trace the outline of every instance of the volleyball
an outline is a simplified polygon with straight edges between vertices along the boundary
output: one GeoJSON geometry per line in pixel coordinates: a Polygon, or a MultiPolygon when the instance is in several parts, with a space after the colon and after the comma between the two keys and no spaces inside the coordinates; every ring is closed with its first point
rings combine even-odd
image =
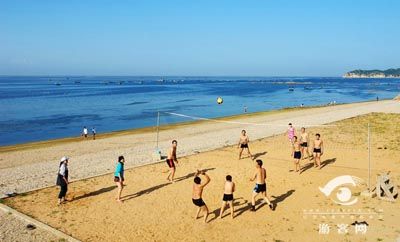
{"type": "Polygon", "coordinates": [[[224,103],[223,102],[223,99],[220,97],[217,98],[217,103],[220,104],[224,103]]]}

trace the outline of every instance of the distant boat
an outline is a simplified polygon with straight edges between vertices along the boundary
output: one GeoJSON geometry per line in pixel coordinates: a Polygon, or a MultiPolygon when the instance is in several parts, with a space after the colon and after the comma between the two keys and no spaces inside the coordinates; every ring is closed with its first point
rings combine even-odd
{"type": "Polygon", "coordinates": [[[312,88],[310,87],[304,87],[304,90],[312,90],[312,88]]]}
{"type": "Polygon", "coordinates": [[[292,92],[294,91],[294,88],[289,88],[289,91],[292,92]]]}
{"type": "Polygon", "coordinates": [[[80,81],[74,81],[75,84],[80,84],[82,82],[80,81]]]}
{"type": "Polygon", "coordinates": [[[60,86],[62,84],[59,82],[55,82],[54,85],[60,86]]]}

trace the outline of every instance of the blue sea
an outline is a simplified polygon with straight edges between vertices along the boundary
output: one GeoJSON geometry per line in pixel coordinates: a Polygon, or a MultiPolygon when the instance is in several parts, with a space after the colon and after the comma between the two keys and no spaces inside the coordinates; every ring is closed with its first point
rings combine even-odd
{"type": "Polygon", "coordinates": [[[153,126],[157,125],[157,112],[161,112],[160,121],[161,125],[191,120],[166,114],[163,112],[172,112],[209,118],[241,114],[247,106],[247,112],[253,112],[299,106],[324,105],[334,101],[338,104],[372,100],[394,98],[400,91],[400,79],[346,79],[338,77],[182,77],[148,77],[72,76],[32,77],[26,76],[20,77],[0,76],[0,145],[7,145],[67,137],[80,136],[83,126],[88,126],[89,132],[93,126],[99,134],[106,132],[153,126]],[[223,104],[219,105],[215,101],[219,96],[223,98],[223,104]]]}

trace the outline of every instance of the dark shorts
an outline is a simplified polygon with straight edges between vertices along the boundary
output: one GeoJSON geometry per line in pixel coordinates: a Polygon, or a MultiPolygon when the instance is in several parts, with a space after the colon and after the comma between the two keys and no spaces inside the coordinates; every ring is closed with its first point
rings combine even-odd
{"type": "Polygon", "coordinates": [[[206,205],[202,199],[203,198],[198,198],[200,199],[192,199],[194,205],[198,206],[199,207],[205,206],[206,205]]]}
{"type": "Polygon", "coordinates": [[[314,148],[313,152],[316,153],[321,153],[321,148],[314,148]]]}
{"type": "Polygon", "coordinates": [[[254,187],[254,192],[258,193],[263,192],[267,191],[266,190],[266,184],[256,184],[255,189],[254,187]]]}
{"type": "Polygon", "coordinates": [[[240,148],[248,148],[248,144],[242,144],[241,143],[240,148]]]}
{"type": "MultiPolygon", "coordinates": [[[[115,176],[114,178],[114,182],[120,182],[120,178],[115,176]]],[[[124,181],[124,179],[122,176],[122,181],[124,181]]]]}
{"type": "Polygon", "coordinates": [[[301,159],[301,152],[299,151],[295,151],[294,154],[294,159],[301,159]]]}
{"type": "Polygon", "coordinates": [[[173,160],[171,159],[167,159],[166,162],[170,169],[171,168],[175,168],[175,164],[173,160]]]}
{"type": "Polygon", "coordinates": [[[308,147],[308,143],[307,142],[303,142],[302,144],[301,142],[301,147],[308,147]]]}
{"type": "Polygon", "coordinates": [[[233,194],[224,194],[223,197],[223,201],[233,201],[233,194]]]}

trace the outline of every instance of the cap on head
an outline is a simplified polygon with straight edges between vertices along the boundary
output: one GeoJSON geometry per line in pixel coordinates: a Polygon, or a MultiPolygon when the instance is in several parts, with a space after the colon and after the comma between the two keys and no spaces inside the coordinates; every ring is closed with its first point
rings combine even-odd
{"type": "Polygon", "coordinates": [[[232,181],[232,176],[231,175],[227,175],[226,178],[227,181],[232,181]]]}
{"type": "Polygon", "coordinates": [[[194,183],[199,184],[201,183],[201,178],[197,176],[194,178],[194,183]]]}
{"type": "Polygon", "coordinates": [[[263,165],[263,161],[261,159],[257,159],[256,162],[260,167],[263,165]]]}
{"type": "Polygon", "coordinates": [[[68,161],[70,159],[66,156],[63,157],[59,160],[62,162],[68,161]]]}

